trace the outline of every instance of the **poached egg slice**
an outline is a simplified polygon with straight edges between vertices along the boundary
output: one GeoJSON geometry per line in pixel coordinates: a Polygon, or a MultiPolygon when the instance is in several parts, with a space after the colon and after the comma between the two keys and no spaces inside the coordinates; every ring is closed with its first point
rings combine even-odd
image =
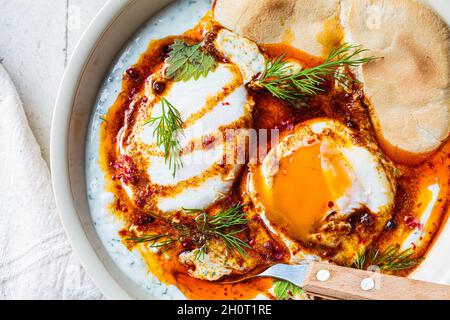
{"type": "MultiPolygon", "coordinates": [[[[228,64],[220,64],[216,70],[197,80],[192,79],[184,82],[174,82],[166,91],[164,96],[180,113],[184,126],[177,138],[180,143],[182,167],[178,168],[175,175],[166,163],[163,146],[158,147],[154,133],[156,124],[152,125],[146,124],[150,118],[160,116],[162,112],[161,98],[153,94],[152,89],[153,82],[158,80],[159,74],[154,75],[147,80],[145,91],[147,102],[139,104],[139,111],[134,121],[128,123],[120,133],[119,142],[120,152],[130,157],[134,163],[144,164],[149,181],[146,187],[153,191],[144,209],[164,215],[186,208],[205,209],[228,193],[241,168],[241,164],[229,164],[224,162],[227,151],[222,140],[226,129],[245,129],[251,127],[253,102],[247,95],[240,72],[235,66],[228,64]]],[[[124,188],[133,200],[144,190],[131,188],[124,188]]]]}
{"type": "Polygon", "coordinates": [[[226,131],[230,129],[235,130],[235,140],[252,127],[252,112],[254,104],[244,85],[263,69],[265,61],[256,44],[223,28],[219,33],[214,45],[219,52],[230,59],[231,63],[219,63],[217,68],[204,77],[171,83],[163,95],[179,112],[184,125],[182,132],[177,134],[181,152],[180,158],[183,166],[177,169],[175,175],[165,161],[163,146],[158,147],[154,131],[157,124],[151,125],[146,124],[150,118],[162,116],[162,100],[153,91],[153,82],[164,81],[164,67],[158,72],[148,78],[143,93],[146,98],[144,103],[141,95],[132,102],[139,110],[136,117],[130,113],[125,117],[135,117],[132,121],[128,121],[119,135],[119,149],[121,154],[128,156],[136,163],[143,164],[146,169],[148,184],[138,188],[123,186],[129,197],[135,200],[147,190],[151,190],[151,196],[146,197],[144,209],[163,216],[168,216],[185,208],[206,209],[230,193],[232,185],[239,175],[243,163],[230,163],[229,159],[242,159],[240,152],[247,152],[237,148],[230,150],[229,143],[223,143],[227,140],[226,131]]]}

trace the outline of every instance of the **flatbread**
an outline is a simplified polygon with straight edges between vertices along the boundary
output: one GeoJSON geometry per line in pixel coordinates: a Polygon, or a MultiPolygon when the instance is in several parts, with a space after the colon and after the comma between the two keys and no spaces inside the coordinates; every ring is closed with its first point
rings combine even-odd
{"type": "Polygon", "coordinates": [[[362,79],[365,84],[365,92],[371,103],[372,119],[381,145],[389,155],[399,161],[405,160],[405,154],[426,154],[435,150],[448,138],[450,130],[450,95],[449,90],[450,60],[450,29],[441,18],[430,9],[418,2],[411,0],[345,0],[342,4],[343,11],[342,20],[348,41],[358,44],[370,49],[370,54],[384,58],[362,66],[362,79]]]}
{"type": "Polygon", "coordinates": [[[288,43],[309,53],[318,56],[325,56],[337,44],[341,42],[343,35],[340,31],[339,19],[340,9],[339,0],[305,0],[301,1],[295,0],[217,0],[214,11],[216,20],[227,28],[260,44],[288,43]]]}
{"type": "Polygon", "coordinates": [[[371,50],[369,54],[384,58],[365,65],[359,71],[359,75],[364,83],[373,122],[378,139],[383,149],[390,157],[399,162],[417,162],[435,150],[450,136],[450,98],[449,87],[450,61],[450,30],[446,23],[429,8],[414,0],[217,0],[215,10],[215,19],[228,28],[260,44],[286,42],[306,52],[319,56],[326,56],[332,47],[345,41],[360,45],[371,50]]]}

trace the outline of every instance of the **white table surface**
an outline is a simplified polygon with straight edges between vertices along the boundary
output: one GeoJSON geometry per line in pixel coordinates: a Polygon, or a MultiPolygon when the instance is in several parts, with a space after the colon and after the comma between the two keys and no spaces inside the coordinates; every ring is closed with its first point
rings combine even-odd
{"type": "Polygon", "coordinates": [[[12,77],[22,99],[29,123],[41,147],[44,159],[48,162],[49,158],[49,146],[51,119],[58,86],[69,58],[75,47],[77,42],[91,20],[108,0],[0,0],[0,61],[12,77]]]}

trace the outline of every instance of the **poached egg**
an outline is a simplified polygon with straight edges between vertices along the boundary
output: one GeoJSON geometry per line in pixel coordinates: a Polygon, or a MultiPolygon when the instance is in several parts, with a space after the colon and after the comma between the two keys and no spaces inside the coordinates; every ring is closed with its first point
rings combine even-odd
{"type": "Polygon", "coordinates": [[[352,227],[347,219],[357,210],[365,210],[384,221],[389,215],[394,204],[395,187],[390,174],[384,167],[375,149],[357,144],[352,138],[352,131],[339,122],[329,119],[314,119],[298,125],[273,148],[269,152],[260,165],[251,166],[248,185],[251,198],[258,212],[263,215],[264,221],[276,232],[281,234],[288,244],[297,241],[305,244],[314,243],[335,248],[342,242],[343,236],[347,235],[352,227]]]}

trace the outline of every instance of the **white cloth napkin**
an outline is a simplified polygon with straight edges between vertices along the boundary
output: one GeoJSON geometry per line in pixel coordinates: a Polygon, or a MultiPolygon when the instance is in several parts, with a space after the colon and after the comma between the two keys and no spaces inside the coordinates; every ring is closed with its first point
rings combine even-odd
{"type": "Polygon", "coordinates": [[[0,299],[101,299],[102,295],[88,277],[72,252],[71,247],[67,240],[56,209],[48,166],[41,156],[41,151],[29,126],[18,94],[11,80],[0,63],[0,299]]]}

